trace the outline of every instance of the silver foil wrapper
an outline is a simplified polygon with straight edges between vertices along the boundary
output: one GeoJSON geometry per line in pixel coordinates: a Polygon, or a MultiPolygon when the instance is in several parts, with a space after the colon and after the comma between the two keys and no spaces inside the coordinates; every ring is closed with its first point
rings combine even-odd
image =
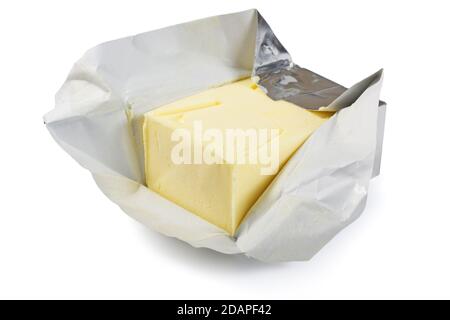
{"type": "Polygon", "coordinates": [[[337,106],[331,109],[327,108],[335,99],[345,92],[346,88],[307,69],[301,67],[294,63],[289,53],[276,37],[267,23],[258,12],[255,55],[255,60],[253,72],[253,76],[259,80],[259,84],[272,99],[288,101],[306,109],[315,110],[339,110],[337,106]]]}

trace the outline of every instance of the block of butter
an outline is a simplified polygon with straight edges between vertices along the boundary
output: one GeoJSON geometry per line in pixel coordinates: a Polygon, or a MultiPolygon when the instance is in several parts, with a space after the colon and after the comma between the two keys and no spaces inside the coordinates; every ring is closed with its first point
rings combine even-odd
{"type": "Polygon", "coordinates": [[[146,178],[147,186],[161,195],[215,225],[234,235],[246,214],[289,158],[321,124],[330,117],[332,113],[308,111],[286,101],[275,101],[270,98],[249,78],[205,91],[160,107],[145,114],[143,132],[146,178]]]}

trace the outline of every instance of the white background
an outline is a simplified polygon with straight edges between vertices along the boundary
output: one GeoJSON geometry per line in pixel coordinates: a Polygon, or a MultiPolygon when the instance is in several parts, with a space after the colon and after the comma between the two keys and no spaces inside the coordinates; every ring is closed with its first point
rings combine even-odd
{"type": "Polygon", "coordinates": [[[0,3],[0,80],[2,120],[0,126],[0,298],[371,298],[450,298],[450,142],[450,45],[449,37],[450,23],[448,1],[245,1],[95,1],[41,1],[13,1],[0,3]],[[241,256],[226,256],[206,250],[195,249],[179,241],[161,236],[132,220],[98,190],[89,173],[78,165],[53,141],[43,124],[42,115],[54,107],[54,94],[63,82],[73,63],[89,48],[101,42],[207,16],[253,8],[259,9],[296,62],[344,85],[348,86],[383,67],[386,75],[381,99],[388,101],[388,108],[381,176],[373,180],[366,210],[360,219],[343,231],[310,261],[278,264],[263,264],[241,256]]]}

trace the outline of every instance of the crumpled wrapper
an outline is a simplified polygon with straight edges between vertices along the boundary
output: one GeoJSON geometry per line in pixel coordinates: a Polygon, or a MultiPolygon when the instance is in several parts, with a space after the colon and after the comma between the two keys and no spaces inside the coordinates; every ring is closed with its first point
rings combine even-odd
{"type": "Polygon", "coordinates": [[[100,44],[90,50],[76,63],[56,97],[56,108],[44,116],[47,128],[60,146],[85,168],[89,170],[103,193],[129,215],[160,233],[183,240],[195,247],[205,247],[227,254],[243,254],[262,261],[308,260],[342,229],[356,219],[365,207],[370,178],[379,173],[383,135],[385,104],[378,102],[382,80],[382,70],[347,89],[295,64],[257,10],[249,11],[207,18],[100,44]],[[144,185],[143,147],[141,137],[142,115],[148,111],[173,101],[219,85],[253,75],[263,90],[273,99],[284,99],[305,108],[323,110],[338,110],[332,118],[320,127],[292,157],[248,213],[234,237],[229,236],[226,232],[162,197],[144,185]]]}

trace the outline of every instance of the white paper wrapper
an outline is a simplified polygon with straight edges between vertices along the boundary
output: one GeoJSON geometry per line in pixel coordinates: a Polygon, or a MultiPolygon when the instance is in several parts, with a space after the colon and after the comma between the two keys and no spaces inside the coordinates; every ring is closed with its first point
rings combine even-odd
{"type": "MultiPolygon", "coordinates": [[[[267,45],[260,37],[272,32],[256,10],[208,18],[105,43],[90,50],[76,63],[56,97],[56,108],[43,117],[48,129],[59,145],[92,174],[100,189],[129,215],[155,230],[169,236],[178,238],[196,247],[205,247],[228,254],[243,254],[264,261],[308,260],[338,232],[358,217],[364,209],[370,178],[379,172],[385,105],[378,106],[382,77],[381,70],[348,90],[324,78],[318,80],[330,85],[317,91],[296,92],[301,102],[304,97],[321,97],[331,109],[340,110],[314,133],[289,161],[244,219],[235,237],[160,196],[143,185],[144,178],[140,124],[144,113],[167,103],[218,85],[253,75],[262,76],[261,85],[272,95],[286,92],[276,87],[266,68],[272,62],[286,61],[279,74],[298,69],[300,76],[321,77],[293,64],[287,51],[274,52],[273,48],[283,48],[272,34],[268,38],[274,46],[266,53],[267,45]],[[261,54],[270,55],[261,59],[261,54]]],[[[305,81],[297,77],[299,86],[305,81]]]]}

